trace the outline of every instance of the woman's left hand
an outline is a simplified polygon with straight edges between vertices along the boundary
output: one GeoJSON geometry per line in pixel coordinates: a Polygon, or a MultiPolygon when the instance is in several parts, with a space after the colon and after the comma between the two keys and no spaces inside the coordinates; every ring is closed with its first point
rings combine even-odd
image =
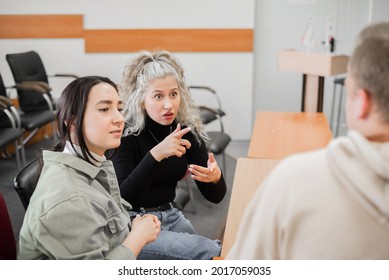
{"type": "Polygon", "coordinates": [[[208,161],[207,163],[207,167],[203,167],[198,165],[190,164],[188,170],[192,173],[191,177],[195,180],[208,183],[211,182],[215,184],[216,184],[220,181],[221,175],[222,174],[220,169],[216,161],[213,153],[209,153],[208,161]]]}

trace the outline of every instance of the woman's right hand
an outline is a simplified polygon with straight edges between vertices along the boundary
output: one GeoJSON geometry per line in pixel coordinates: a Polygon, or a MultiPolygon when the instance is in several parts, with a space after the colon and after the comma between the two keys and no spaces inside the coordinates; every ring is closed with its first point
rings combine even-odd
{"type": "Polygon", "coordinates": [[[158,161],[160,161],[166,158],[173,156],[180,157],[187,152],[185,151],[191,147],[191,143],[187,140],[182,138],[182,136],[189,132],[192,129],[189,127],[182,129],[179,123],[177,126],[175,130],[156,146],[150,150],[150,152],[154,158],[158,161]]]}
{"type": "Polygon", "coordinates": [[[147,214],[142,217],[138,215],[132,222],[132,229],[126,239],[124,240],[123,245],[129,248],[133,252],[136,257],[145,245],[156,240],[161,229],[160,228],[161,223],[155,215],[147,214]]]}

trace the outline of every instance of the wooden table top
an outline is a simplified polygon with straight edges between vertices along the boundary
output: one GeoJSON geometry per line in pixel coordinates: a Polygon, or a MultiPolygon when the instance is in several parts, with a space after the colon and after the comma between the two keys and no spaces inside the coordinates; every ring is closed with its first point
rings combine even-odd
{"type": "Polygon", "coordinates": [[[326,117],[323,113],[309,112],[257,112],[256,119],[248,151],[248,157],[261,158],[280,159],[295,153],[308,151],[324,147],[331,141],[333,137],[326,117]]]}
{"type": "Polygon", "coordinates": [[[238,158],[236,168],[232,190],[225,231],[223,239],[223,243],[221,257],[225,258],[233,243],[236,237],[242,216],[248,204],[261,183],[275,166],[278,164],[279,160],[275,159],[242,158],[238,158]]]}
{"type": "Polygon", "coordinates": [[[262,182],[278,163],[285,157],[295,153],[304,152],[325,147],[333,138],[327,119],[323,113],[309,112],[258,112],[256,116],[256,120],[251,139],[248,152],[248,158],[239,158],[237,162],[231,196],[223,242],[221,257],[225,258],[232,245],[235,240],[239,227],[240,222],[247,205],[249,204],[254,194],[262,182]]]}

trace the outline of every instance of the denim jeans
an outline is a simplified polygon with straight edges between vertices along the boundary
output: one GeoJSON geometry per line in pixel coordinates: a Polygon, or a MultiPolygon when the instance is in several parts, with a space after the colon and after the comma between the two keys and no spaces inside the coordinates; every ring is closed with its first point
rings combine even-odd
{"type": "MultiPolygon", "coordinates": [[[[136,259],[143,260],[207,260],[220,255],[221,251],[221,242],[218,240],[213,240],[197,235],[189,220],[184,217],[181,211],[176,208],[174,208],[164,211],[148,212],[148,214],[156,215],[161,222],[161,230],[157,240],[146,245],[142,250],[136,259]]],[[[145,212],[130,211],[129,214],[132,217],[138,214],[142,216],[145,212]]]]}

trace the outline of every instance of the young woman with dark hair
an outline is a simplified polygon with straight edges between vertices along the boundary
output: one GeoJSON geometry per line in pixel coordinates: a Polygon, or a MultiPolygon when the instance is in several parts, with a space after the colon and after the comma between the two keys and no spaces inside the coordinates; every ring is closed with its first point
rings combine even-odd
{"type": "Polygon", "coordinates": [[[121,199],[119,188],[112,163],[105,156],[106,151],[119,146],[124,125],[124,119],[121,113],[123,106],[114,83],[106,77],[90,76],[76,79],[65,88],[59,100],[57,111],[57,123],[60,137],[60,141],[53,151],[46,150],[42,152],[43,165],[38,183],[27,210],[20,234],[18,253],[18,259],[135,259],[144,245],[156,239],[160,230],[160,221],[153,215],[138,216],[131,222],[128,212],[130,205],[121,199]]]}

